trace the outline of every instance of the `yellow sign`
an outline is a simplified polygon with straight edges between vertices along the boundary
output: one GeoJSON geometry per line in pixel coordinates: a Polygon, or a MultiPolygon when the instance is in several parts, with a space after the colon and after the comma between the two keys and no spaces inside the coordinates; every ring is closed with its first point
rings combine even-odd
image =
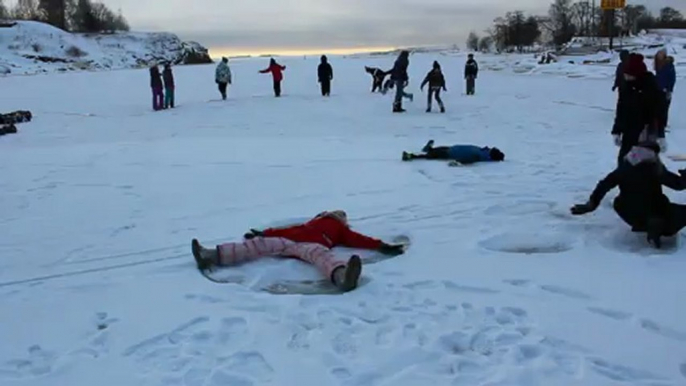
{"type": "Polygon", "coordinates": [[[601,0],[601,8],[604,10],[622,9],[626,7],[626,0],[601,0]]]}

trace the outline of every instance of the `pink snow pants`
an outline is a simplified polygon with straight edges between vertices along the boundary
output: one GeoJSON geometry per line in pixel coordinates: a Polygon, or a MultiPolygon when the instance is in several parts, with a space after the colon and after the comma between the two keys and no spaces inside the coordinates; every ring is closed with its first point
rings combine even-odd
{"type": "Polygon", "coordinates": [[[262,257],[271,256],[293,257],[311,264],[315,266],[327,279],[331,280],[333,272],[336,268],[347,266],[345,262],[337,261],[331,250],[319,244],[313,243],[297,243],[284,238],[266,237],[258,237],[239,243],[228,243],[217,246],[219,254],[219,265],[226,266],[236,265],[248,261],[255,260],[262,257]]]}

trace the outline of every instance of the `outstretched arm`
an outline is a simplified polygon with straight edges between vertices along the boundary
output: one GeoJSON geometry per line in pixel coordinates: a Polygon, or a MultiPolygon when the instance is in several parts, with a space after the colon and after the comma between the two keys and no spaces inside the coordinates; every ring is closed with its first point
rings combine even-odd
{"type": "Polygon", "coordinates": [[[686,168],[679,171],[680,175],[671,172],[665,168],[661,176],[661,183],[666,186],[672,189],[677,191],[681,191],[686,190],[686,168]]]}
{"type": "Polygon", "coordinates": [[[605,195],[611,190],[618,186],[624,172],[625,168],[621,166],[616,169],[599,182],[590,197],[587,203],[574,206],[571,210],[572,214],[577,215],[582,215],[594,211],[600,204],[605,195]]]}
{"type": "Polygon", "coordinates": [[[363,235],[354,231],[349,228],[344,229],[343,242],[343,246],[351,248],[355,248],[373,250],[380,248],[383,243],[380,240],[363,235]]]}

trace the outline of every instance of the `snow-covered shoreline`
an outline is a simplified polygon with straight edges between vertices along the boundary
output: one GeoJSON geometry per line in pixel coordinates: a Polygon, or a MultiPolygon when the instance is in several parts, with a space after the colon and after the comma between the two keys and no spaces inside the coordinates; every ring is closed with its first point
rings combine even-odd
{"type": "Polygon", "coordinates": [[[195,42],[182,42],[177,35],[169,33],[152,33],[120,32],[109,34],[72,34],[43,23],[27,21],[17,21],[0,28],[0,75],[28,75],[46,73],[91,70],[107,70],[136,68],[146,66],[150,63],[167,61],[178,64],[212,63],[207,49],[195,42]]]}

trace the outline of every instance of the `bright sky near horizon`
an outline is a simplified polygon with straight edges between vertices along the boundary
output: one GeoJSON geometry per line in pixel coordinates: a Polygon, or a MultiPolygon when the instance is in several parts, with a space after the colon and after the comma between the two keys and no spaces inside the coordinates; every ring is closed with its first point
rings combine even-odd
{"type": "MultiPolygon", "coordinates": [[[[467,35],[473,30],[480,33],[490,26],[494,18],[516,9],[543,15],[553,0],[254,0],[102,0],[114,9],[121,9],[135,31],[167,31],[177,33],[184,39],[195,40],[210,48],[214,54],[243,54],[313,52],[342,52],[353,50],[436,44],[456,44],[463,46],[467,35]]],[[[664,6],[672,6],[686,14],[686,0],[629,0],[629,3],[645,4],[655,11],[664,6]]]]}

